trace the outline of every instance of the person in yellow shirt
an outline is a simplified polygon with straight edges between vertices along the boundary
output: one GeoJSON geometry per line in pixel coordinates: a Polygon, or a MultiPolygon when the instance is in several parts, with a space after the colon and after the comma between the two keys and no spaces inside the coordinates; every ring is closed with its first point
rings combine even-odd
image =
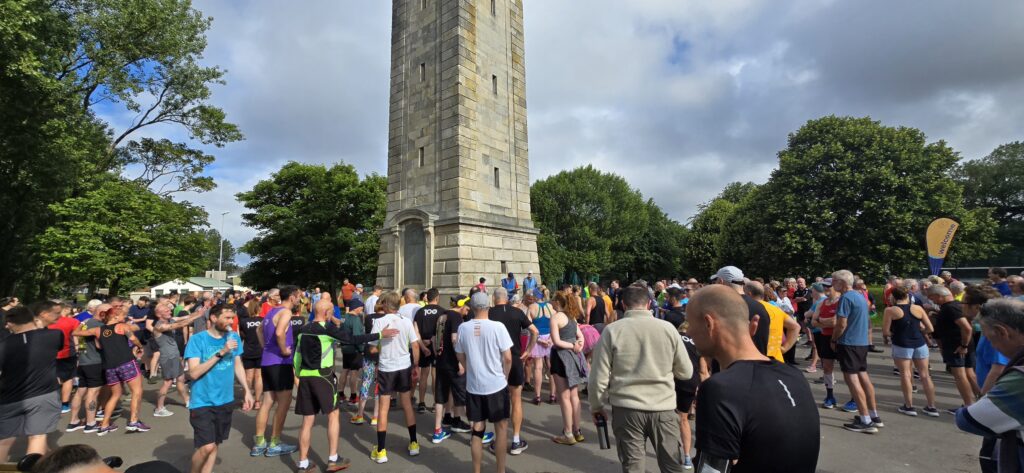
{"type": "Polygon", "coordinates": [[[747,295],[761,303],[769,314],[770,320],[770,327],[767,356],[784,363],[783,354],[793,348],[797,341],[800,328],[798,323],[784,312],[777,306],[766,301],[766,289],[763,284],[757,281],[751,280],[745,284],[744,290],[747,295]]]}

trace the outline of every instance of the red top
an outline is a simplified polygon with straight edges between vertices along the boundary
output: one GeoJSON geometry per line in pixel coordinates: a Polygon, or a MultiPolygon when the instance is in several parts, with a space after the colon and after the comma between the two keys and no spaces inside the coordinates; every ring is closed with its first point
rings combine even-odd
{"type": "MultiPolygon", "coordinates": [[[[834,304],[829,304],[827,299],[822,302],[819,311],[819,319],[834,319],[838,305],[838,300],[834,304]]],[[[830,337],[833,333],[834,327],[822,327],[822,334],[830,337]]]]}
{"type": "Polygon", "coordinates": [[[57,353],[57,359],[65,359],[71,357],[71,346],[72,332],[77,329],[80,324],[78,320],[72,317],[61,317],[52,324],[48,326],[49,329],[61,331],[64,335],[63,348],[57,353]]]}
{"type": "Polygon", "coordinates": [[[353,298],[353,294],[355,290],[355,286],[349,282],[342,287],[342,297],[344,301],[348,301],[353,298]]]}
{"type": "Polygon", "coordinates": [[[272,303],[267,302],[263,302],[261,305],[260,312],[259,316],[262,318],[266,316],[266,315],[273,307],[272,303]]]}

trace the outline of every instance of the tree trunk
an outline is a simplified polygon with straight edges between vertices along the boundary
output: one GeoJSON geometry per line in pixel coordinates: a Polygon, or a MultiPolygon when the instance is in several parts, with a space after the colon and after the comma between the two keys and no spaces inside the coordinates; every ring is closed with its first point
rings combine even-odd
{"type": "Polygon", "coordinates": [[[121,279],[119,276],[111,281],[109,289],[109,293],[108,296],[111,297],[119,295],[121,279]]]}

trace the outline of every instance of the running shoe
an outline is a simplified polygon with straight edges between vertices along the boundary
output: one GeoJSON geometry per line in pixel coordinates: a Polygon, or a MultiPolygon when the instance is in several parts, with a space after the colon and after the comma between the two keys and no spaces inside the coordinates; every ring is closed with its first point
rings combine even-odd
{"type": "Polygon", "coordinates": [[[492,443],[496,435],[492,432],[486,432],[483,437],[482,440],[482,444],[486,445],[492,443]]]}
{"type": "Polygon", "coordinates": [[[126,427],[126,432],[147,432],[151,430],[149,426],[140,421],[134,422],[129,422],[126,427]]]}
{"type": "Polygon", "coordinates": [[[165,407],[162,408],[154,411],[154,417],[168,417],[173,415],[174,413],[170,411],[165,407]]]}
{"type": "Polygon", "coordinates": [[[876,416],[877,417],[871,417],[872,420],[872,424],[879,428],[881,428],[885,427],[885,425],[882,421],[880,417],[876,416]]]}
{"type": "Polygon", "coordinates": [[[920,379],[920,375],[919,371],[915,369],[913,374],[913,378],[918,380],[920,379]]]}
{"type": "Polygon", "coordinates": [[[378,425],[378,421],[377,417],[371,417],[370,425],[373,426],[374,426],[378,425]]]}
{"type": "Polygon", "coordinates": [[[452,432],[462,433],[466,433],[471,432],[471,426],[463,420],[460,419],[456,421],[452,421],[450,428],[452,432]]]}
{"type": "Polygon", "coordinates": [[[902,405],[898,408],[898,412],[910,416],[917,416],[918,414],[916,409],[912,407],[904,406],[906,405],[902,405]]]}
{"type": "Polygon", "coordinates": [[[939,410],[934,407],[931,406],[923,408],[923,412],[927,415],[933,417],[937,417],[941,416],[939,410]]]}
{"type": "Polygon", "coordinates": [[[82,432],[88,434],[93,433],[97,433],[99,430],[99,426],[95,424],[91,425],[87,425],[83,428],[82,432]]]}
{"type": "Polygon", "coordinates": [[[582,433],[582,430],[578,430],[574,432],[574,439],[575,439],[577,443],[581,443],[585,441],[585,438],[582,433]]]}
{"type": "Polygon", "coordinates": [[[874,345],[869,345],[869,347],[868,351],[871,353],[882,353],[885,351],[882,349],[878,348],[874,345]]]}
{"type": "Polygon", "coordinates": [[[849,413],[853,413],[858,411],[858,407],[856,402],[852,400],[842,406],[842,410],[849,413]]]}
{"type": "Polygon", "coordinates": [[[822,406],[825,409],[834,409],[837,403],[835,399],[833,398],[826,398],[822,406]]]}
{"type": "Polygon", "coordinates": [[[896,376],[900,376],[901,373],[897,367],[893,367],[893,375],[896,376]]]}
{"type": "Polygon", "coordinates": [[[387,453],[386,449],[379,450],[375,447],[371,452],[370,456],[371,460],[379,464],[387,463],[388,459],[387,457],[387,453]]]}
{"type": "MultiPolygon", "coordinates": [[[[946,410],[949,414],[955,416],[959,409],[958,407],[956,408],[951,408],[946,410]]],[[[961,407],[963,407],[962,405],[961,407]]]]}
{"type": "Polygon", "coordinates": [[[257,444],[253,446],[250,452],[250,457],[256,457],[263,456],[267,449],[267,445],[265,441],[264,443],[257,444]]]}
{"type": "Polygon", "coordinates": [[[350,423],[356,425],[361,425],[365,423],[365,418],[362,416],[352,416],[350,419],[350,423]]]}
{"type": "Polygon", "coordinates": [[[579,442],[576,441],[574,436],[570,435],[562,435],[560,436],[552,437],[552,441],[559,444],[563,445],[567,445],[569,446],[574,445],[579,442]]]}
{"type": "Polygon", "coordinates": [[[273,457],[285,455],[289,455],[293,453],[297,450],[297,446],[280,443],[276,445],[270,446],[266,449],[264,455],[267,457],[273,457]]]}
{"type": "Polygon", "coordinates": [[[528,444],[526,440],[521,438],[519,442],[513,442],[508,450],[511,455],[519,455],[528,448],[528,444]]]}
{"type": "Polygon", "coordinates": [[[450,414],[445,413],[443,417],[441,425],[443,429],[449,430],[452,425],[453,420],[450,414]]]}
{"type": "Polygon", "coordinates": [[[84,422],[80,421],[81,422],[73,423],[69,423],[65,431],[68,432],[73,432],[84,429],[86,426],[84,422]]]}
{"type": "Polygon", "coordinates": [[[443,429],[435,432],[432,437],[432,443],[439,444],[446,439],[451,438],[451,433],[443,429]]]}
{"type": "Polygon", "coordinates": [[[103,409],[98,409],[95,415],[96,420],[100,421],[104,419],[105,415],[103,409]]]}
{"type": "Polygon", "coordinates": [[[422,402],[418,404],[416,408],[416,412],[421,414],[426,412],[426,405],[422,402]]]}
{"type": "Polygon", "coordinates": [[[299,466],[297,467],[297,471],[301,473],[312,472],[316,471],[317,467],[315,463],[310,462],[306,467],[299,466]]]}
{"type": "Polygon", "coordinates": [[[339,457],[337,461],[329,461],[325,471],[330,472],[335,472],[344,470],[348,468],[351,464],[350,458],[339,457]]]}
{"type": "Polygon", "coordinates": [[[859,417],[852,423],[842,425],[845,429],[853,432],[864,433],[868,433],[873,434],[879,432],[876,426],[872,424],[865,424],[859,417]]]}
{"type": "Polygon", "coordinates": [[[691,470],[693,469],[693,465],[692,460],[689,455],[685,455],[684,458],[683,464],[683,468],[687,470],[691,470]]]}
{"type": "Polygon", "coordinates": [[[417,441],[411,441],[409,444],[408,448],[408,452],[410,456],[418,456],[420,453],[420,449],[419,445],[417,441]]]}
{"type": "Polygon", "coordinates": [[[118,427],[114,424],[112,424],[107,427],[103,428],[102,426],[97,432],[98,437],[99,436],[103,436],[107,435],[107,434],[118,430],[118,427]]]}
{"type": "Polygon", "coordinates": [[[62,403],[61,410],[61,414],[66,414],[71,412],[71,409],[70,404],[66,403],[62,403]]]}

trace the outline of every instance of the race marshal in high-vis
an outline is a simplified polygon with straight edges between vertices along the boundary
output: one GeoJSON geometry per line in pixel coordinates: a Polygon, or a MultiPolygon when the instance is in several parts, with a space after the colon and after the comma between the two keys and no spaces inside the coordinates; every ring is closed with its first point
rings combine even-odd
{"type": "Polygon", "coordinates": [[[536,235],[531,216],[527,132],[523,14],[523,0],[393,0],[393,14],[388,165],[387,212],[381,238],[377,283],[386,288],[438,288],[442,294],[459,294],[483,276],[492,284],[510,272],[520,275],[538,271],[536,235]]]}

